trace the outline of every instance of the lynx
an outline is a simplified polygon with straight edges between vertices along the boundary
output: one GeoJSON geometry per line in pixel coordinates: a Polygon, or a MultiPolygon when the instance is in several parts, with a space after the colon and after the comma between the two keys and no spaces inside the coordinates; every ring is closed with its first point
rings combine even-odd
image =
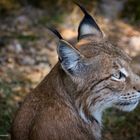
{"type": "Polygon", "coordinates": [[[79,25],[78,32],[78,39],[77,44],[73,46],[62,38],[58,31],[54,29],[52,31],[59,37],[59,43],[57,49],[59,61],[44,79],[26,98],[16,115],[13,123],[11,136],[13,140],[101,140],[102,114],[106,108],[114,107],[124,111],[132,111],[138,104],[140,97],[140,77],[134,73],[130,67],[131,58],[126,53],[116,46],[112,45],[105,36],[91,15],[80,5],[79,6],[84,14],[83,18],[79,25]]]}

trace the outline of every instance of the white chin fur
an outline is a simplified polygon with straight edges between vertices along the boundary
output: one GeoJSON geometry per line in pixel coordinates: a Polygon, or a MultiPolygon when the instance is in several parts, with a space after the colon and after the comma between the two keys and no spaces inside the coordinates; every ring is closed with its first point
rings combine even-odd
{"type": "Polygon", "coordinates": [[[124,105],[115,105],[115,107],[123,111],[129,112],[135,109],[138,104],[138,102],[134,103],[136,104],[124,105]]]}

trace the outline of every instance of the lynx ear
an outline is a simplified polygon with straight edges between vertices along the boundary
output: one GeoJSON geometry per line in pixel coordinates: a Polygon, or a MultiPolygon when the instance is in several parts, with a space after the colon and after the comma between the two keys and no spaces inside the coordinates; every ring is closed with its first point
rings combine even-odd
{"type": "Polygon", "coordinates": [[[84,16],[82,20],[79,25],[78,30],[78,40],[88,35],[92,35],[96,36],[103,37],[103,34],[101,30],[94,19],[92,17],[85,9],[85,8],[80,5],[76,3],[80,8],[84,14],[84,16]]]}
{"type": "Polygon", "coordinates": [[[84,63],[82,62],[82,58],[85,57],[81,55],[80,52],[73,47],[67,42],[63,40],[60,40],[60,42],[57,49],[58,54],[59,58],[59,60],[63,69],[68,73],[74,76],[79,76],[81,75],[81,71],[83,71],[84,67],[84,63]]]}
{"type": "Polygon", "coordinates": [[[68,72],[67,73],[72,75],[75,76],[79,77],[80,76],[81,78],[81,73],[82,75],[84,68],[85,70],[84,63],[82,61],[84,57],[85,56],[81,55],[79,51],[67,42],[65,41],[64,40],[61,35],[56,29],[52,28],[49,27],[48,29],[52,31],[60,40],[59,39],[59,44],[57,48],[57,52],[59,57],[59,60],[64,71],[68,72]]]}

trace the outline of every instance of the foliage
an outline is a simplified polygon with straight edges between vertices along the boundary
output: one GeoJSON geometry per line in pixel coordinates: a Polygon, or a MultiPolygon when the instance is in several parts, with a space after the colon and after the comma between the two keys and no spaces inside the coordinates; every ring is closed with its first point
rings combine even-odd
{"type": "Polygon", "coordinates": [[[125,6],[124,10],[122,14],[123,16],[129,18],[129,22],[130,21],[133,23],[138,22],[136,23],[140,23],[140,1],[138,0],[128,0],[128,1],[125,6]]]}
{"type": "Polygon", "coordinates": [[[0,0],[0,15],[2,15],[13,10],[14,9],[18,8],[19,7],[19,3],[14,0],[0,0]]]}

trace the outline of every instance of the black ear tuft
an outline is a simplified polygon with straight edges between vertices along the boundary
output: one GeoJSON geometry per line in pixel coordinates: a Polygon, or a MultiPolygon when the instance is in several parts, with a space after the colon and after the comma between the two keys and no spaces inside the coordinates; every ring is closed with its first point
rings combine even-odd
{"type": "Polygon", "coordinates": [[[61,35],[55,28],[51,27],[47,27],[50,31],[54,33],[59,39],[63,39],[61,35]]]}
{"type": "Polygon", "coordinates": [[[101,30],[92,16],[88,13],[84,7],[77,3],[75,4],[78,5],[84,14],[84,18],[82,20],[79,25],[78,32],[78,40],[87,35],[104,36],[103,35],[101,30]]]}

